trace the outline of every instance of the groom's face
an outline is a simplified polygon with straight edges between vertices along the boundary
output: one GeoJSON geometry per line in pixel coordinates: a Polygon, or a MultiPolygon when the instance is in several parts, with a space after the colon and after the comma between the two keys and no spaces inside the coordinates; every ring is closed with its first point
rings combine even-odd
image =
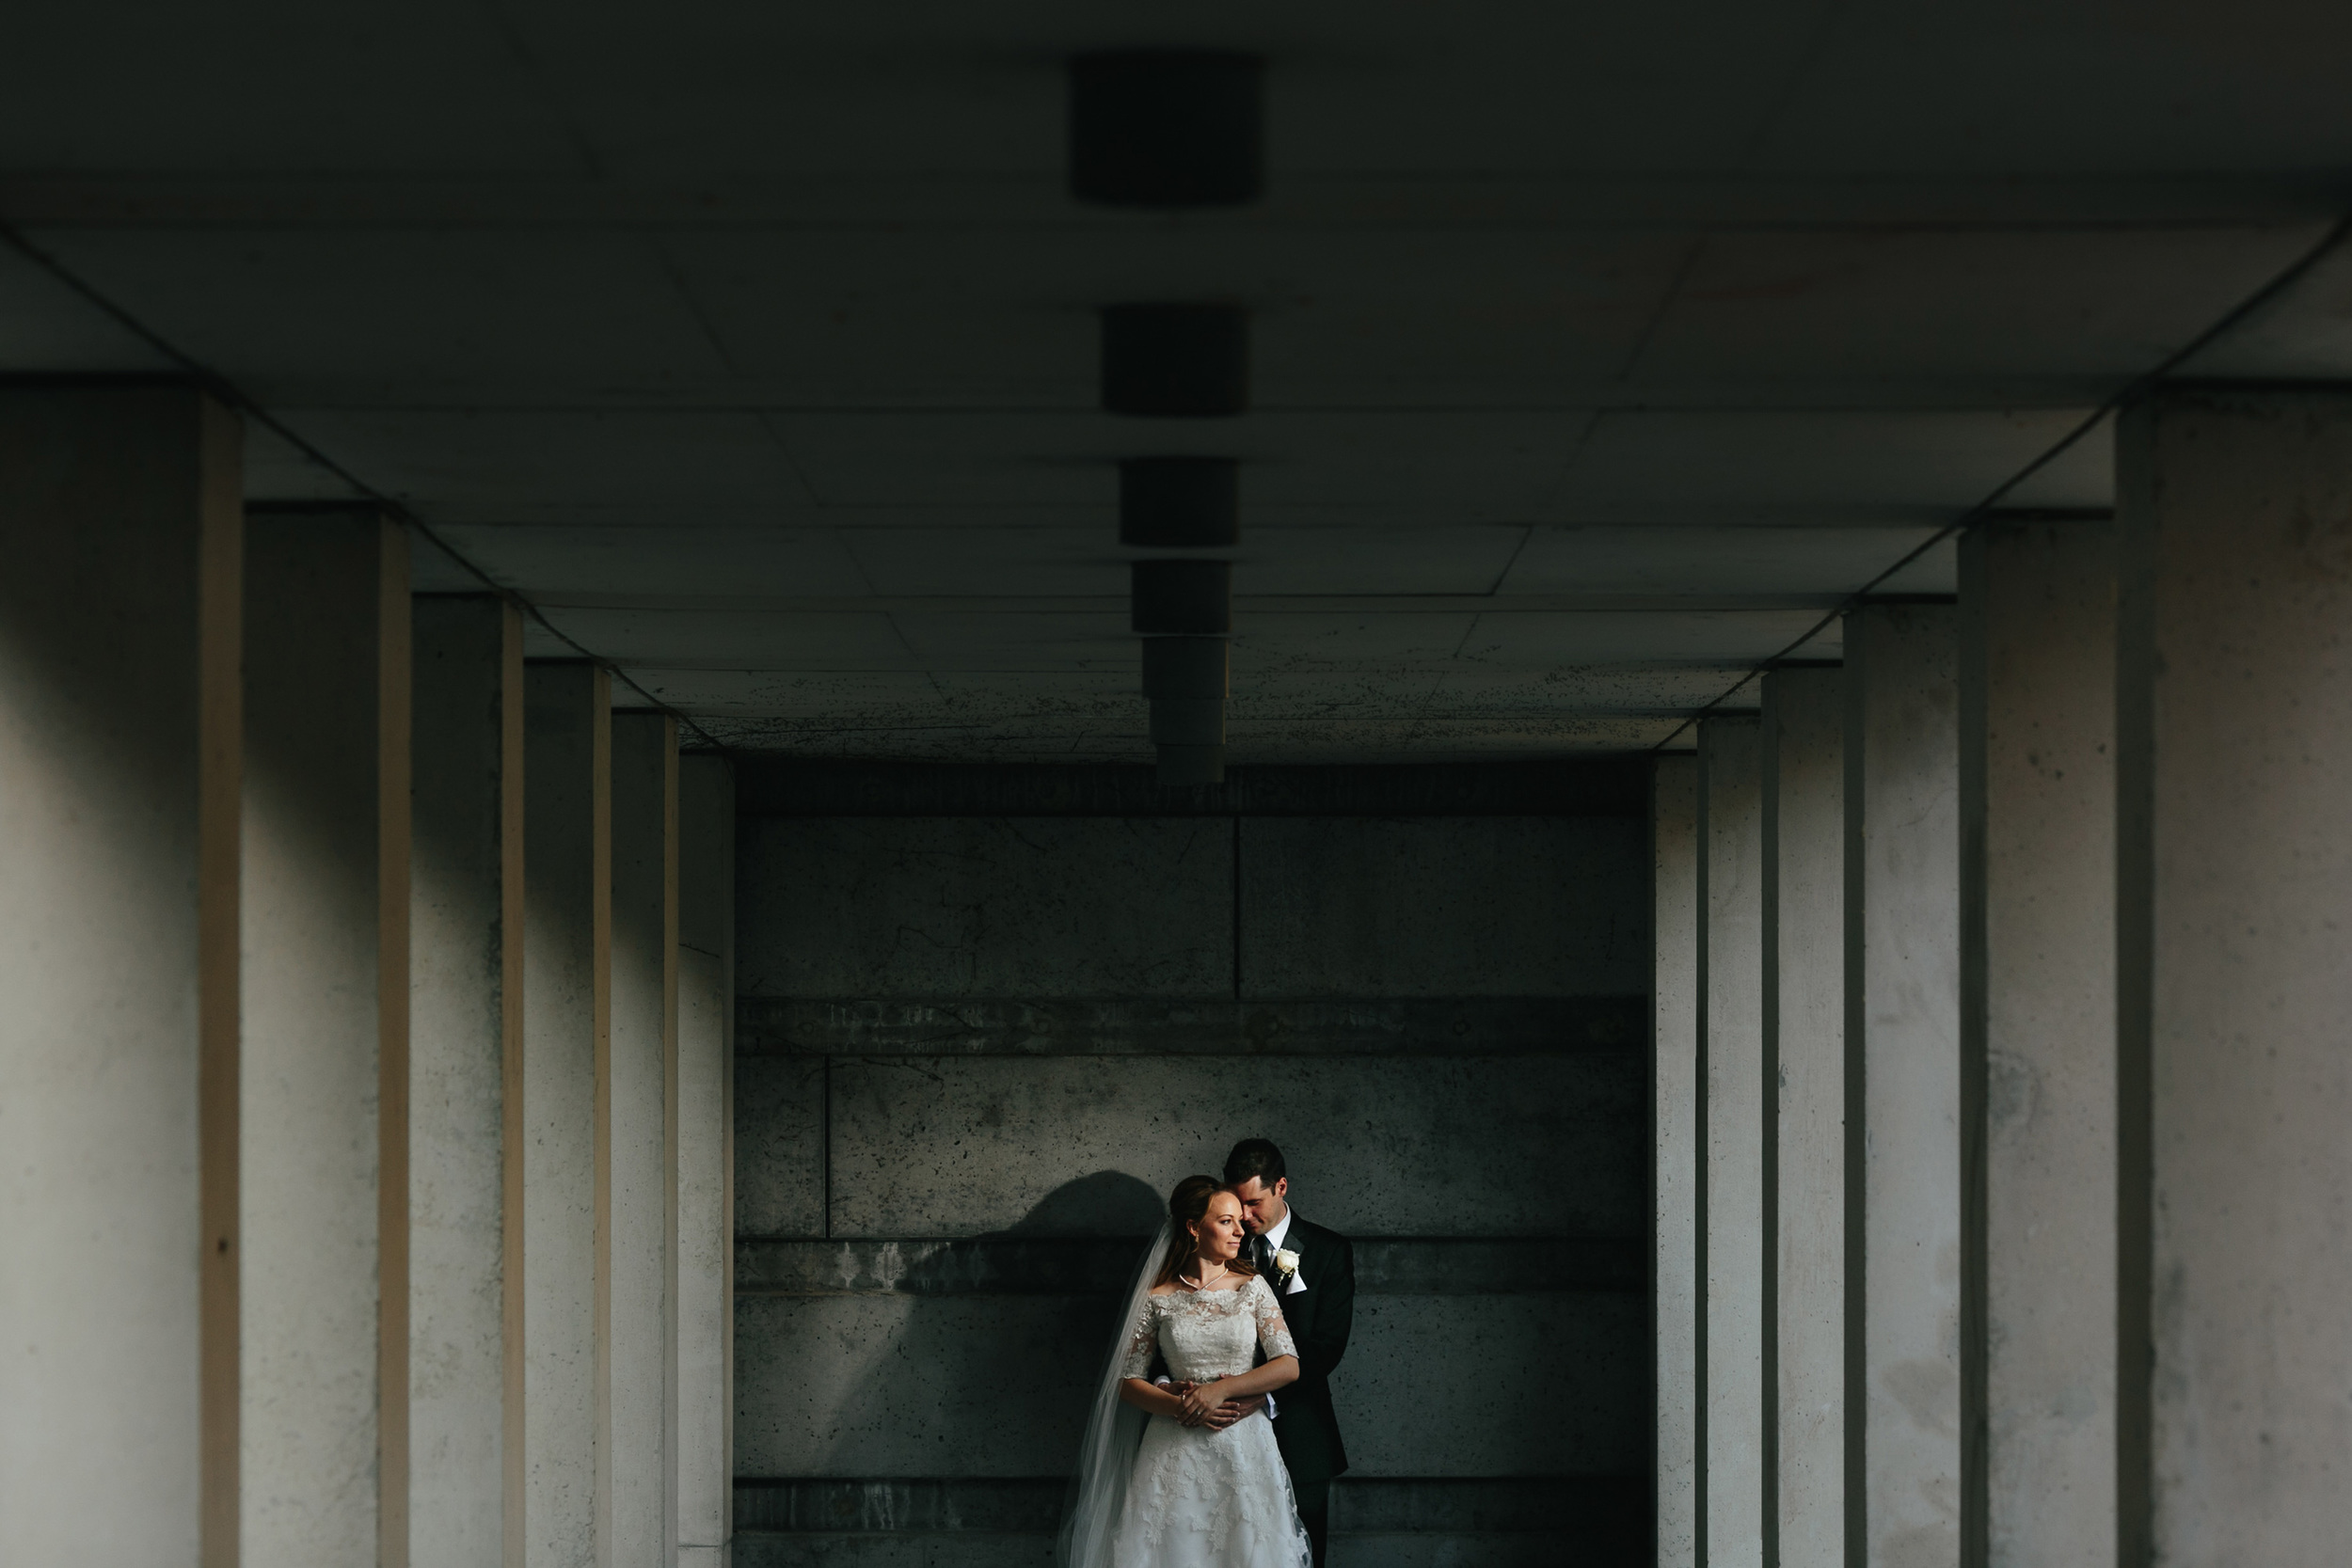
{"type": "Polygon", "coordinates": [[[1279,1179],[1269,1190],[1260,1178],[1251,1178],[1235,1189],[1243,1207],[1245,1224],[1252,1234],[1263,1233],[1280,1222],[1286,1212],[1287,1178],[1279,1179]]]}

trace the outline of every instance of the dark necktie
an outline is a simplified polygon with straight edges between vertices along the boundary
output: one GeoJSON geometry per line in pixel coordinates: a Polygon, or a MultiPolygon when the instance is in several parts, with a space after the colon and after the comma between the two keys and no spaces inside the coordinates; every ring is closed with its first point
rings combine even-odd
{"type": "Polygon", "coordinates": [[[1260,1277],[1273,1284],[1274,1261],[1274,1250],[1263,1232],[1260,1232],[1252,1237],[1253,1261],[1260,1277]]]}

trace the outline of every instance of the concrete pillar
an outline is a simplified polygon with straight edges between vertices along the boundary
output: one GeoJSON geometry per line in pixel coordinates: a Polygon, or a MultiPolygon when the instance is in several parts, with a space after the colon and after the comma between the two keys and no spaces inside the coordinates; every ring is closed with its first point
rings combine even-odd
{"type": "Polygon", "coordinates": [[[2122,1562],[2283,1564],[2342,1561],[2352,1520],[2345,1460],[2352,1449],[2352,1060],[2345,1031],[2352,1015],[2352,392],[2168,391],[2126,412],[2119,432],[2120,555],[2118,783],[2121,1181],[2119,1400],[2122,1562]]]}
{"type": "Polygon", "coordinates": [[[1694,1568],[1704,1477],[1699,1463],[1703,1291],[1699,1271],[1699,970],[1698,766],[1694,755],[1666,755],[1656,763],[1652,804],[1655,956],[1652,1111],[1653,1135],[1656,1501],[1659,1568],[1694,1568]]]}
{"type": "Polygon", "coordinates": [[[580,1568],[597,1561],[600,1396],[598,1321],[603,1295],[598,1117],[600,1079],[609,1048],[611,910],[610,691],[607,673],[582,661],[528,663],[525,674],[525,946],[521,1137],[523,1141],[523,1568],[580,1568]]]}
{"type": "Polygon", "coordinates": [[[238,1505],[237,1096],[242,525],[236,420],[192,389],[152,386],[0,388],[0,1521],[11,1561],[231,1565],[235,1561],[238,1505]]]}
{"type": "Polygon", "coordinates": [[[2093,1568],[2115,1560],[2115,560],[2112,524],[1996,522],[1971,531],[1962,544],[1964,960],[1963,1083],[1968,1148],[1964,1243],[1963,1430],[1972,1446],[1966,1496],[1970,1562],[2010,1568],[2093,1568]]]}
{"type": "Polygon", "coordinates": [[[1769,1483],[1770,1440],[1765,1347],[1772,1334],[1765,1276],[1767,1220],[1764,1160],[1767,1104],[1763,1078],[1762,816],[1759,724],[1752,716],[1704,721],[1699,738],[1700,1053],[1706,1438],[1698,1451],[1706,1472],[1705,1556],[1708,1568],[1761,1568],[1764,1547],[1763,1504],[1769,1483]]]}
{"type": "Polygon", "coordinates": [[[677,752],[675,719],[660,712],[629,712],[611,719],[612,879],[611,1025],[597,1074],[599,1308],[598,1563],[631,1566],[660,1561],[668,1552],[668,1172],[667,1085],[677,1025],[677,752]]]}
{"type": "Polygon", "coordinates": [[[697,753],[678,760],[677,1018],[669,1096],[672,1275],[672,1506],[676,1568],[725,1568],[731,1538],[733,1375],[733,1093],[735,800],[732,772],[720,753],[697,753]]]}
{"type": "Polygon", "coordinates": [[[261,513],[246,523],[242,905],[243,1563],[247,1568],[372,1568],[406,1563],[409,601],[406,538],[400,527],[370,510],[261,513]]]}
{"type": "Polygon", "coordinates": [[[1847,1041],[1850,1072],[1859,1076],[1861,1151],[1849,1164],[1849,1558],[1871,1568],[1935,1568],[1960,1560],[1960,927],[1956,610],[1951,605],[1893,602],[1865,605],[1846,620],[1847,1041]]]}
{"type": "Polygon", "coordinates": [[[1844,1030],[1844,672],[1836,667],[1774,670],[1763,682],[1765,1080],[1774,1097],[1767,1150],[1773,1199],[1772,1269],[1775,1303],[1776,1491],[1768,1514],[1769,1562],[1835,1564],[1844,1561],[1845,1208],[1847,1085],[1844,1030]]]}
{"type": "Polygon", "coordinates": [[[410,1454],[412,1560],[443,1568],[496,1568],[519,1557],[521,1512],[521,1136],[523,905],[523,672],[520,613],[491,595],[428,595],[414,600],[411,961],[411,1199],[410,1454]]]}

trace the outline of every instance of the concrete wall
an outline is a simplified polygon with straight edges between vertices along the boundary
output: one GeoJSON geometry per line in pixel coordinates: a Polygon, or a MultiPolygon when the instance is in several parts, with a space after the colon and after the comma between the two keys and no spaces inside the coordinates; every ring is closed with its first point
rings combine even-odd
{"type": "Polygon", "coordinates": [[[1623,788],[1484,790],[1475,814],[1408,812],[1434,792],[1367,782],[1335,812],[1256,816],[1218,806],[1089,815],[1067,789],[1009,790],[975,769],[967,816],[931,768],[918,789],[876,788],[859,816],[783,811],[754,768],[739,826],[737,1561],[1043,1561],[1123,1282],[1171,1184],[1252,1133],[1284,1144],[1298,1212],[1359,1242],[1356,1338],[1333,1383],[1355,1466],[1335,1496],[1335,1563],[1538,1560],[1560,1498],[1584,1487],[1594,1562],[1649,1560],[1648,1092],[1649,860],[1645,776],[1628,768],[1623,788]]]}

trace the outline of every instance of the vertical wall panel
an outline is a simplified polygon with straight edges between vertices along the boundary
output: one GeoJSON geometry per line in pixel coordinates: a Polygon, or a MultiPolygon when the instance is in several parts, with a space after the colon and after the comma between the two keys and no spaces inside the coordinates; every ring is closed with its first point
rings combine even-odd
{"type": "Polygon", "coordinates": [[[678,760],[678,1015],[673,1057],[670,1132],[673,1270],[672,1514],[679,1568],[720,1568],[731,1538],[733,1264],[733,1110],[734,786],[728,764],[722,755],[702,752],[678,760]]]}
{"type": "Polygon", "coordinates": [[[508,1179],[508,1113],[507,1074],[520,1065],[522,900],[522,675],[520,615],[511,604],[490,595],[422,595],[414,602],[413,850],[411,912],[411,1557],[437,1568],[500,1568],[505,1550],[510,1373],[519,1370],[519,1347],[509,1356],[507,1312],[506,1248],[522,1235],[519,1195],[508,1179]]]}
{"type": "Polygon", "coordinates": [[[383,1085],[405,1084],[408,618],[405,537],[373,511],[266,513],[247,522],[242,928],[243,1507],[241,1561],[261,1568],[366,1568],[405,1560],[406,1097],[383,1085]]]}
{"type": "Polygon", "coordinates": [[[621,1565],[659,1561],[667,1550],[668,1261],[667,1082],[676,1026],[677,761],[675,720],[665,713],[628,712],[612,719],[612,1021],[598,1079],[600,1431],[599,1562],[621,1565]]]}
{"type": "Polygon", "coordinates": [[[1846,1225],[1861,1228],[1861,1324],[1849,1323],[1859,1380],[1849,1383],[1850,1442],[1858,1438],[1859,1487],[1862,1560],[1871,1568],[1933,1568],[1958,1562],[1960,1547],[1960,927],[1956,610],[1946,603],[1868,605],[1847,617],[1848,1070],[1859,1070],[1863,1149],[1846,1225]]]}
{"type": "Polygon", "coordinates": [[[2115,861],[2115,536],[2111,523],[1986,524],[1963,541],[1963,727],[1971,910],[1967,1057],[1979,1156],[1973,1172],[1969,1437],[1983,1444],[1971,1484],[1971,1529],[1984,1532],[1979,1561],[2014,1568],[2115,1562],[2116,990],[2115,861]]]}
{"type": "Polygon", "coordinates": [[[1697,1273],[1699,1186],[1697,1041],[1699,1028],[1697,763],[1695,756],[1666,756],[1657,762],[1653,813],[1655,966],[1652,1108],[1653,1155],[1657,1528],[1660,1568],[1686,1568],[1695,1560],[1697,1535],[1699,1400],[1704,1382],[1698,1364],[1703,1287],[1697,1273]]]}
{"type": "Polygon", "coordinates": [[[0,1512],[9,1553],[38,1562],[235,1563],[238,1512],[237,1099],[242,526],[236,421],[199,393],[151,386],[0,388],[0,529],[9,563],[0,581],[0,1227],[9,1239],[0,1292],[0,1512]]]}
{"type": "Polygon", "coordinates": [[[2297,1563],[2340,1560],[2352,1521],[2344,1458],[2352,1449],[2352,1336],[2344,1331],[2352,1277],[2352,1061],[2344,1033],[2352,1009],[2352,395],[2332,390],[2166,393],[2128,412],[2120,430],[2119,857],[2122,900],[2120,1325],[2122,1562],[2297,1563]]]}
{"type": "Polygon", "coordinates": [[[1711,1568],[1762,1568],[1770,1419],[1765,1347],[1772,1326],[1766,1293],[1765,1126],[1762,861],[1763,834],[1759,725],[1753,717],[1708,720],[1699,726],[1701,1087],[1702,1158],[1705,1163],[1706,1438],[1698,1456],[1706,1467],[1705,1560],[1711,1568]]]}
{"type": "Polygon", "coordinates": [[[1764,774],[1768,843],[1766,915],[1770,1084],[1774,1095],[1769,1135],[1774,1139],[1778,1558],[1784,1563],[1838,1564],[1844,1556],[1844,1259],[1845,1132],[1843,778],[1844,671],[1785,667],[1764,679],[1764,774]]]}
{"type": "Polygon", "coordinates": [[[535,662],[526,666],[526,895],[521,1140],[523,1162],[523,1568],[578,1568],[596,1560],[600,1378],[598,1363],[599,1268],[597,1091],[610,1024],[610,678],[584,662],[535,662]]]}

